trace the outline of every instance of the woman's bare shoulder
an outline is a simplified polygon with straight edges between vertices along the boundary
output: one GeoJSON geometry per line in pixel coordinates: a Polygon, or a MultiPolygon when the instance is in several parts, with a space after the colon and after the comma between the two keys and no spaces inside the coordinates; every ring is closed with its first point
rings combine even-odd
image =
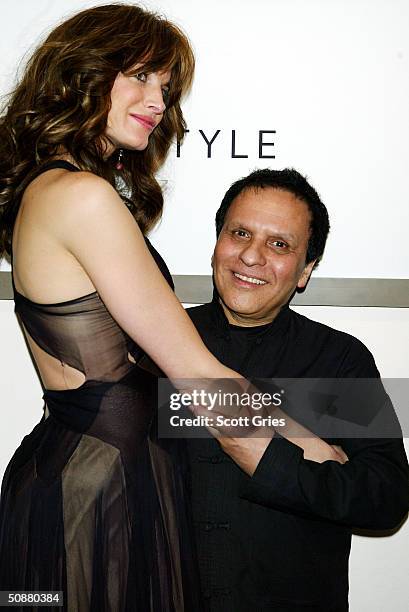
{"type": "Polygon", "coordinates": [[[113,186],[105,179],[90,172],[80,171],[76,172],[64,171],[50,180],[43,192],[46,201],[52,200],[59,208],[66,207],[68,203],[67,213],[74,208],[85,210],[91,207],[105,204],[110,202],[113,204],[122,202],[113,186]]]}
{"type": "Polygon", "coordinates": [[[23,204],[23,215],[38,222],[53,233],[84,221],[90,222],[96,216],[104,215],[115,216],[123,213],[122,209],[125,208],[120,197],[112,185],[106,180],[90,172],[81,171],[75,172],[59,169],[55,169],[40,176],[31,184],[24,195],[23,204]]]}

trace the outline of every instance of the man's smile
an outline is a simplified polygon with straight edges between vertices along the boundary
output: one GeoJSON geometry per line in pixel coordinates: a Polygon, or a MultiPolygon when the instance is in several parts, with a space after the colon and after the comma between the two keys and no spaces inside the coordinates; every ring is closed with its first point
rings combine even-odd
{"type": "Polygon", "coordinates": [[[246,283],[249,283],[257,285],[262,285],[267,284],[267,282],[261,279],[259,279],[255,277],[250,277],[240,274],[236,272],[233,272],[233,275],[238,279],[246,283]]]}

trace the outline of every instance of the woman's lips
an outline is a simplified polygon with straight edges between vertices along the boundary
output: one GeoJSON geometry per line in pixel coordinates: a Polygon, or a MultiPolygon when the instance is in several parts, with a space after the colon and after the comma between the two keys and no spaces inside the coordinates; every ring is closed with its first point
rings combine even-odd
{"type": "Polygon", "coordinates": [[[139,123],[148,130],[150,131],[154,129],[155,125],[156,125],[155,122],[148,117],[146,116],[135,114],[131,114],[131,117],[135,119],[139,123]]]}

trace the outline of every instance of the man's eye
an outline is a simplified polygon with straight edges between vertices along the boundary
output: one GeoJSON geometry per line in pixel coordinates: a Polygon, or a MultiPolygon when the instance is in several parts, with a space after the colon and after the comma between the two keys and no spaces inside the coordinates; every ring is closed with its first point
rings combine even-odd
{"type": "Polygon", "coordinates": [[[244,238],[248,237],[248,232],[244,230],[240,229],[233,231],[233,235],[237,236],[238,237],[244,237],[244,238]]]}
{"type": "Polygon", "coordinates": [[[275,240],[271,243],[274,247],[278,247],[280,249],[286,248],[288,245],[283,241],[279,240],[275,240]]]}

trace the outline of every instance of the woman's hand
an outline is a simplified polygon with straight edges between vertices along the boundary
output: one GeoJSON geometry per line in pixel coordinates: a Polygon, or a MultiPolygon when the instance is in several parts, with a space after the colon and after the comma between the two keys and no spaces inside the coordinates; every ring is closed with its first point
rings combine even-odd
{"type": "MultiPolygon", "coordinates": [[[[259,398],[260,393],[253,385],[249,385],[246,390],[243,386],[248,381],[226,379],[217,381],[217,389],[220,399],[234,397],[235,402],[221,401],[210,409],[208,405],[200,405],[190,406],[190,410],[197,416],[203,416],[207,417],[209,424],[206,429],[218,440],[223,450],[248,474],[252,475],[269,444],[277,431],[290,442],[303,449],[304,453],[304,459],[321,463],[325,461],[335,461],[343,465],[349,459],[341,447],[329,444],[298,423],[279,408],[272,405],[255,410],[252,397],[259,398]]],[[[211,385],[207,385],[207,391],[212,392],[211,385]]]]}

